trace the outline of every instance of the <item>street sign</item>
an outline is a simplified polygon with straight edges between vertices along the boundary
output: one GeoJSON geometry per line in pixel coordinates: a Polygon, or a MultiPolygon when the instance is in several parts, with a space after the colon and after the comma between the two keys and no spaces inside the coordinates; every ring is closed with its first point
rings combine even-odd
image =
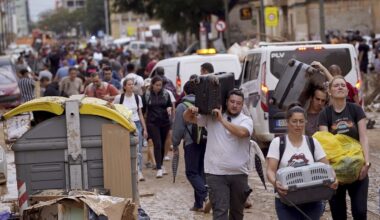
{"type": "Polygon", "coordinates": [[[226,27],[226,23],[222,20],[218,20],[215,24],[215,27],[218,32],[222,32],[225,31],[226,27]]]}
{"type": "Polygon", "coordinates": [[[277,27],[279,22],[278,13],[278,7],[266,7],[265,10],[265,22],[266,26],[273,27],[277,27]]]}

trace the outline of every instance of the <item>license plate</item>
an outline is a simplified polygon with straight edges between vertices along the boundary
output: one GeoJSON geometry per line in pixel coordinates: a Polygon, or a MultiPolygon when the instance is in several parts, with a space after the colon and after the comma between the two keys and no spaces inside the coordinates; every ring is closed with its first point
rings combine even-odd
{"type": "Polygon", "coordinates": [[[276,123],[276,127],[286,127],[287,125],[287,123],[285,119],[280,119],[282,120],[276,120],[276,121],[275,125],[276,123]]]}

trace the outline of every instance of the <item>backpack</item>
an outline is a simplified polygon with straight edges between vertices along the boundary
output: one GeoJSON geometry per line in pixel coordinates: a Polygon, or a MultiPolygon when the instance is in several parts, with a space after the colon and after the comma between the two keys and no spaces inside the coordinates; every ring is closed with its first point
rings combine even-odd
{"type": "MultiPolygon", "coordinates": [[[[134,94],[135,99],[137,107],[138,110],[139,108],[139,98],[137,94],[134,94]]],[[[122,93],[120,99],[119,104],[123,104],[125,96],[125,93],[122,93]]]]}
{"type": "MultiPolygon", "coordinates": [[[[194,143],[198,144],[205,143],[207,135],[207,129],[206,131],[205,127],[201,127],[196,124],[191,124],[191,132],[187,125],[185,126],[186,130],[190,136],[193,142],[194,143]]],[[[182,103],[188,108],[193,105],[191,102],[187,101],[183,101],[182,103]]]]}
{"type": "MultiPolygon", "coordinates": [[[[280,136],[279,153],[280,153],[279,157],[279,161],[278,166],[279,167],[281,161],[284,153],[285,152],[286,144],[286,136],[284,135],[282,136],[280,136]]],[[[314,160],[315,162],[315,154],[314,156],[315,150],[315,146],[313,138],[309,136],[307,136],[306,141],[307,139],[307,144],[309,148],[309,149],[312,154],[314,160]]]]}

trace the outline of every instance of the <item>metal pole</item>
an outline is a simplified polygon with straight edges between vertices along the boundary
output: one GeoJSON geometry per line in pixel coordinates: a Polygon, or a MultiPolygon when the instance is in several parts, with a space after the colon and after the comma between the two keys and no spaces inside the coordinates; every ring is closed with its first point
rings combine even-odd
{"type": "Polygon", "coordinates": [[[110,33],[109,32],[109,20],[108,5],[108,0],[104,0],[104,7],[105,15],[104,13],[105,17],[105,24],[106,34],[108,37],[110,33]]]}
{"type": "Polygon", "coordinates": [[[263,39],[263,41],[266,41],[266,38],[265,23],[264,8],[264,4],[263,0],[260,0],[260,14],[259,12],[260,18],[260,33],[259,38],[260,40],[263,39]]]}
{"type": "Polygon", "coordinates": [[[324,0],[319,0],[319,5],[320,17],[319,15],[320,19],[320,36],[322,43],[326,43],[325,30],[325,26],[324,9],[324,0]]]}
{"type": "Polygon", "coordinates": [[[224,0],[225,17],[225,20],[227,28],[226,27],[225,33],[226,43],[226,47],[229,48],[230,44],[230,30],[229,13],[229,7],[228,2],[229,4],[228,0],[224,0]]]}

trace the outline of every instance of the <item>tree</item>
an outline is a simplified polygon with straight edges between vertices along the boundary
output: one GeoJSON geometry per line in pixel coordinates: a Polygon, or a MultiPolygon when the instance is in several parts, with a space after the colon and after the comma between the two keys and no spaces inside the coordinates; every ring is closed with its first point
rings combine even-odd
{"type": "MultiPolygon", "coordinates": [[[[167,32],[172,33],[179,32],[184,33],[189,30],[192,33],[197,33],[199,29],[199,23],[208,19],[209,15],[213,14],[223,18],[224,15],[223,0],[185,0],[187,1],[179,0],[115,0],[113,6],[113,11],[122,12],[131,11],[140,14],[146,14],[152,18],[160,19],[163,27],[167,32]]],[[[229,0],[230,10],[238,1],[236,0],[229,0]]]]}
{"type": "Polygon", "coordinates": [[[45,30],[49,30],[54,32],[58,34],[62,34],[71,31],[72,28],[76,28],[78,27],[78,23],[82,21],[84,17],[84,10],[82,9],[78,9],[72,12],[66,9],[61,8],[57,10],[52,10],[41,13],[40,18],[41,16],[41,18],[37,25],[40,29],[45,30]]]}
{"type": "Polygon", "coordinates": [[[86,28],[92,35],[96,35],[99,30],[103,30],[105,33],[105,17],[104,12],[105,14],[104,7],[104,1],[102,0],[87,0],[86,3],[86,18],[85,16],[84,23],[86,28]]]}

